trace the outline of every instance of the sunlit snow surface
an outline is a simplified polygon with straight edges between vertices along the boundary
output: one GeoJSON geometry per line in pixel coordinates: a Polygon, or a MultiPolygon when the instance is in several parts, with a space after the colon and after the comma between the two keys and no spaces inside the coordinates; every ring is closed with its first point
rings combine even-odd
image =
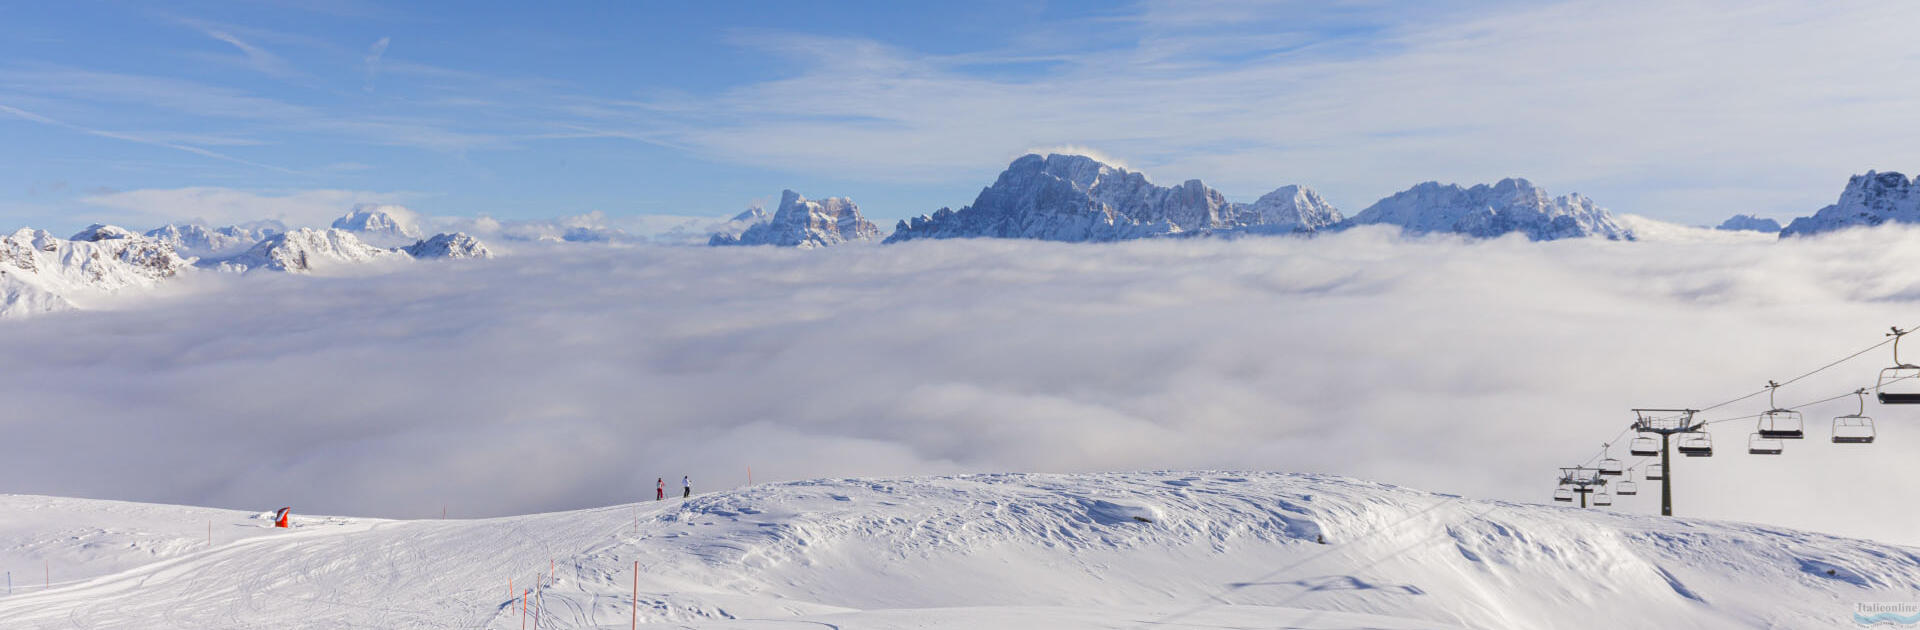
{"type": "Polygon", "coordinates": [[[1788,530],[1466,499],[1335,477],[1267,473],[1163,472],[1068,475],[1002,474],[928,478],[826,480],[757,486],[678,500],[496,519],[391,521],[299,517],[291,530],[265,529],[265,520],[234,512],[23,496],[6,496],[0,539],[11,567],[51,558],[59,582],[49,590],[16,578],[16,593],[0,599],[0,626],[11,628],[516,628],[522,616],[508,589],[536,589],[541,628],[614,628],[630,624],[637,562],[640,622],[699,628],[1206,628],[1649,628],[1824,627],[1846,622],[1855,601],[1905,601],[1920,589],[1920,556],[1906,548],[1788,530]],[[216,545],[205,547],[203,523],[214,521],[216,545]]]}

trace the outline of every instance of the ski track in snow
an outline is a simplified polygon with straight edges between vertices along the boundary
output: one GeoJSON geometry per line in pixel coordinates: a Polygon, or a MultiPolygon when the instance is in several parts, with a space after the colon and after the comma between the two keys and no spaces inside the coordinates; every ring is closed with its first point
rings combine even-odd
{"type": "Polygon", "coordinates": [[[588,510],[476,520],[392,520],[296,516],[292,530],[269,529],[258,515],[225,510],[15,495],[0,497],[0,559],[14,575],[15,594],[0,598],[0,628],[518,628],[522,615],[507,586],[534,590],[539,628],[616,628],[629,624],[635,562],[640,566],[638,610],[641,623],[700,629],[853,628],[1451,628],[1824,627],[1847,623],[1855,601],[1912,601],[1920,590],[1920,555],[1902,547],[1768,527],[1464,499],[1337,477],[1271,473],[1161,472],[1059,475],[1000,474],[926,478],[817,480],[588,510]],[[44,558],[66,579],[48,588],[22,584],[23,567],[38,568],[44,558]],[[204,528],[211,522],[217,540],[208,548],[204,528]]]}

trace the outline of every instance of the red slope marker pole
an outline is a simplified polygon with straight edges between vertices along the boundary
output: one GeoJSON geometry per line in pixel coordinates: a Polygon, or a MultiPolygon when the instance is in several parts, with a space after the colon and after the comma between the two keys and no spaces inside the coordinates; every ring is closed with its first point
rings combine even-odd
{"type": "Polygon", "coordinates": [[[637,560],[634,563],[634,580],[632,606],[632,621],[630,625],[632,629],[637,630],[637,588],[638,566],[637,560]]]}

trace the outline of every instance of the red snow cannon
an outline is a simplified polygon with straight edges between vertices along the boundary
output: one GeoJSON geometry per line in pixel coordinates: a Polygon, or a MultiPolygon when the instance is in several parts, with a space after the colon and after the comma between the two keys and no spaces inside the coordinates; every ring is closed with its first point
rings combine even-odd
{"type": "Polygon", "coordinates": [[[278,510],[275,515],[275,527],[282,528],[289,528],[290,507],[283,507],[278,510]]]}

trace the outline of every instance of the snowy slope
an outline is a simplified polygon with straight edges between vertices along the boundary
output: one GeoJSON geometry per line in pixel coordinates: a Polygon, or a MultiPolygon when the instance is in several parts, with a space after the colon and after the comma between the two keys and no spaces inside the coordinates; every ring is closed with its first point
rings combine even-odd
{"type": "Polygon", "coordinates": [[[12,551],[0,559],[32,565],[45,554],[76,563],[62,574],[94,579],[0,597],[0,628],[254,627],[515,628],[523,623],[508,586],[538,589],[539,628],[625,628],[637,577],[639,621],[695,628],[1119,628],[1132,627],[1651,628],[1826,627],[1846,623],[1856,601],[1907,601],[1920,586],[1920,554],[1890,545],[1754,526],[1470,500],[1341,478],[1287,473],[1172,473],[1005,475],[798,482],[601,509],[471,521],[320,520],[294,530],[196,546],[206,515],[186,509],[26,497],[56,510],[7,510],[0,538],[12,551]],[[168,538],[148,551],[118,553],[89,567],[74,549],[168,538]],[[117,533],[70,538],[76,526],[117,533]],[[124,570],[140,552],[155,561],[124,570]]]}

